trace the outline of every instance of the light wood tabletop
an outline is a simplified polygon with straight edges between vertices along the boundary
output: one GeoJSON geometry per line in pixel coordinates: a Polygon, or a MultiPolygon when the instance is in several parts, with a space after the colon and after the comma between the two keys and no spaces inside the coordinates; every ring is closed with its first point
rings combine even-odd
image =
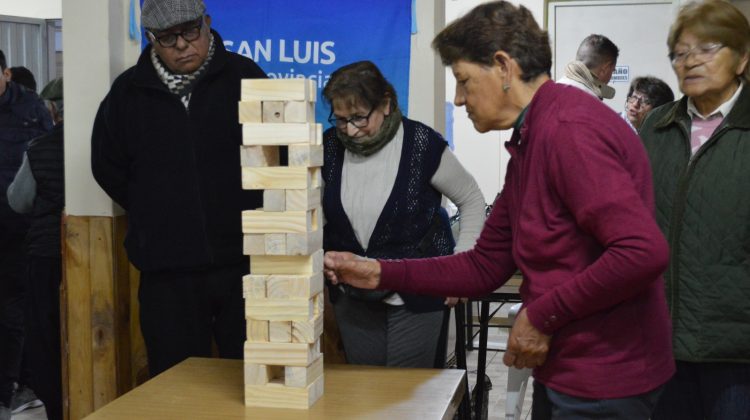
{"type": "Polygon", "coordinates": [[[92,414],[87,419],[292,419],[421,419],[452,419],[463,395],[465,371],[453,369],[420,369],[392,368],[346,365],[325,365],[325,391],[323,396],[310,410],[277,409],[245,407],[243,400],[243,369],[241,360],[190,358],[113,401],[92,414]]]}

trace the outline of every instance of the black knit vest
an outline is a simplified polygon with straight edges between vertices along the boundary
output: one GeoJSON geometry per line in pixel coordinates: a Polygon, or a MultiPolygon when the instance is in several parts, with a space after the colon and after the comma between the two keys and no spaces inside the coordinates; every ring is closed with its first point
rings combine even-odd
{"type": "MultiPolygon", "coordinates": [[[[394,259],[399,258],[421,258],[452,254],[455,244],[446,217],[440,217],[441,193],[431,186],[431,179],[439,165],[446,143],[438,133],[423,124],[403,118],[404,136],[401,158],[395,183],[374,229],[366,252],[359,243],[341,202],[341,178],[345,149],[333,129],[326,131],[324,138],[324,158],[323,177],[325,184],[323,207],[327,223],[324,230],[324,248],[328,250],[347,251],[374,258],[394,259]]],[[[443,309],[442,299],[400,294],[410,309],[419,311],[443,309]]],[[[373,180],[378,177],[373,173],[373,180]]]]}

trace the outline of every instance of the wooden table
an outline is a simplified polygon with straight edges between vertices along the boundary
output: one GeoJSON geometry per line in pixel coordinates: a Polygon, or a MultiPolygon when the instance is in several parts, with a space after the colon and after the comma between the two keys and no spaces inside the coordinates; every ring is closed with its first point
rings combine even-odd
{"type": "Polygon", "coordinates": [[[414,369],[335,365],[325,365],[325,394],[310,410],[256,408],[244,406],[242,360],[190,358],[108,404],[92,414],[87,419],[292,419],[429,419],[452,419],[464,393],[465,370],[414,369]]]}

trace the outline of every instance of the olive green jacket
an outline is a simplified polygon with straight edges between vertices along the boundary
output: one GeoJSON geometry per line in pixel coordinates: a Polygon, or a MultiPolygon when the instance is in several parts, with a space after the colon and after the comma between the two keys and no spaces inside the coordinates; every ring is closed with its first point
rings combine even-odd
{"type": "Polygon", "coordinates": [[[648,116],[639,133],[650,157],[656,196],[657,220],[670,244],[670,263],[665,276],[666,294],[672,318],[674,355],[677,360],[695,362],[750,362],[750,85],[745,85],[735,105],[708,141],[691,158],[690,139],[691,120],[687,112],[687,98],[657,108],[648,116]]]}

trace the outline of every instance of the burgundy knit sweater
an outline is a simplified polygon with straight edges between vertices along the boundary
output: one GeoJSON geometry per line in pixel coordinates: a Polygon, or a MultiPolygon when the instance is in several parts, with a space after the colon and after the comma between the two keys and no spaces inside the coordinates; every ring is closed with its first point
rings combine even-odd
{"type": "Polygon", "coordinates": [[[531,323],[542,332],[553,336],[547,361],[533,372],[535,379],[555,390],[574,396],[597,399],[625,397],[647,392],[666,382],[675,371],[671,348],[671,329],[661,276],[668,262],[668,246],[654,219],[653,189],[648,158],[638,137],[617,114],[597,100],[579,89],[548,82],[540,87],[528,107],[523,123],[506,145],[511,155],[504,187],[473,250],[452,256],[420,260],[382,261],[381,288],[446,296],[482,296],[502,285],[518,267],[525,277],[520,291],[531,323]]]}

